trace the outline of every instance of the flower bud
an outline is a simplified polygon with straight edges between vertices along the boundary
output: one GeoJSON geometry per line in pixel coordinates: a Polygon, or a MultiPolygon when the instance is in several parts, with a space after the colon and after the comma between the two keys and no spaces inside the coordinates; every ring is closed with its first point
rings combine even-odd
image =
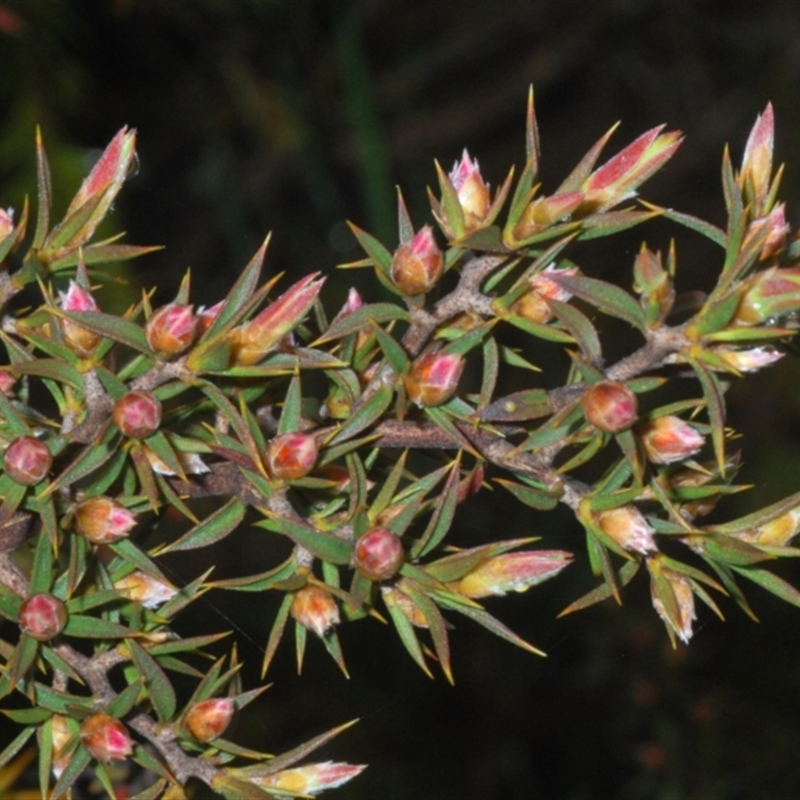
{"type": "Polygon", "coordinates": [[[294,620],[309,630],[314,631],[321,639],[335,625],[340,623],[339,610],[331,593],[321,587],[312,584],[304,587],[295,593],[291,605],[291,614],[294,620]]]}
{"type": "Polygon", "coordinates": [[[67,622],[67,610],[63,601],[48,593],[39,593],[31,596],[22,603],[19,610],[19,625],[22,632],[28,634],[38,641],[49,641],[61,633],[67,622]]]}
{"type": "Polygon", "coordinates": [[[535,199],[525,208],[520,219],[515,226],[509,244],[513,245],[518,241],[529,238],[546,229],[555,223],[568,220],[570,216],[584,201],[584,193],[579,191],[560,193],[547,197],[540,197],[535,199]]]}
{"type": "Polygon", "coordinates": [[[103,763],[114,761],[123,760],[133,753],[133,743],[126,727],[122,722],[105,713],[100,712],[92,715],[85,719],[81,726],[80,733],[81,743],[93,758],[103,763]]]}
{"type": "Polygon", "coordinates": [[[552,279],[553,275],[572,277],[576,276],[580,270],[576,267],[557,269],[552,262],[546,269],[534,275],[528,280],[531,290],[522,296],[512,307],[513,312],[532,322],[545,323],[555,316],[545,300],[555,300],[561,302],[566,302],[572,297],[572,293],[563,288],[558,282],[552,279]]]}
{"type": "MultiPolygon", "coordinates": [[[[69,763],[71,753],[64,754],[64,750],[73,735],[68,718],[60,714],[54,714],[52,718],[51,732],[52,744],[52,752],[53,756],[51,769],[55,778],[58,779],[63,771],[69,763]]],[[[39,737],[41,741],[41,727],[39,730],[39,737]]]]}
{"type": "Polygon", "coordinates": [[[763,116],[759,114],[749,135],[744,154],[741,168],[737,182],[741,190],[747,189],[748,202],[753,201],[755,214],[760,214],[768,196],[771,178],[774,143],[774,117],[771,103],[766,106],[763,116]],[[752,197],[748,196],[752,190],[752,197]]]}
{"type": "Polygon", "coordinates": [[[493,595],[504,596],[508,591],[523,592],[557,574],[571,562],[572,554],[565,551],[522,551],[513,553],[507,553],[489,558],[461,579],[453,589],[461,594],[476,599],[493,595]]]}
{"type": "MultiPolygon", "coordinates": [[[[99,334],[77,323],[67,319],[61,318],[59,324],[65,344],[75,353],[83,358],[89,357],[94,351],[102,338],[99,334]]],[[[68,291],[60,294],[62,310],[69,312],[98,311],[98,307],[91,293],[74,281],[70,281],[68,291]]]]}
{"type": "Polygon", "coordinates": [[[208,742],[222,735],[228,727],[236,709],[234,701],[228,697],[210,698],[194,704],[189,710],[184,720],[184,725],[189,734],[196,740],[200,742],[208,742]]]}
{"type": "Polygon", "coordinates": [[[584,393],[581,403],[584,414],[588,422],[601,431],[615,433],[631,427],[637,419],[638,405],[636,394],[623,383],[617,381],[605,380],[591,386],[584,393]]]}
{"type": "Polygon", "coordinates": [[[197,329],[197,333],[200,335],[204,334],[213,324],[221,312],[225,305],[226,301],[224,299],[209,308],[202,306],[199,307],[196,315],[197,329]]]}
{"type": "Polygon", "coordinates": [[[768,233],[759,257],[760,262],[778,256],[783,249],[787,236],[791,229],[785,218],[785,204],[780,204],[773,209],[767,216],[763,218],[764,224],[768,226],[768,233]]]}
{"type": "Polygon", "coordinates": [[[157,431],[161,421],[162,406],[159,400],[149,392],[137,390],[129,392],[121,397],[115,404],[113,412],[113,419],[122,434],[128,437],[139,439],[148,437],[157,431]]]}
{"type": "MultiPolygon", "coordinates": [[[[405,592],[393,585],[382,585],[380,588],[383,599],[388,608],[397,607],[413,626],[421,628],[428,628],[429,624],[422,610],[412,598],[405,592]]],[[[398,586],[402,587],[404,579],[402,579],[398,582],[398,586]]]]}
{"type": "Polygon", "coordinates": [[[13,213],[13,209],[9,208],[8,210],[0,209],[0,242],[7,238],[14,230],[13,213]]]}
{"type": "Polygon", "coordinates": [[[131,511],[112,499],[104,496],[95,496],[78,503],[74,513],[74,525],[77,531],[93,544],[107,544],[112,543],[128,536],[130,532],[136,524],[136,517],[131,511]]]}
{"type": "Polygon", "coordinates": [[[714,353],[720,357],[737,372],[755,372],[780,360],[786,354],[769,347],[758,347],[742,350],[737,350],[727,347],[715,348],[714,353]]]}
{"type": "Polygon", "coordinates": [[[757,527],[736,535],[739,538],[749,542],[772,546],[784,546],[789,545],[791,541],[800,531],[800,507],[796,507],[776,518],[757,527]]]}
{"type": "Polygon", "coordinates": [[[395,575],[404,562],[405,553],[398,536],[389,530],[381,527],[373,529],[362,536],[358,541],[355,549],[354,566],[363,575],[370,580],[375,581],[387,580],[395,575]]]}
{"type": "Polygon", "coordinates": [[[464,216],[465,230],[469,233],[479,228],[489,215],[491,200],[489,188],[482,177],[477,159],[473,161],[465,148],[460,162],[455,162],[452,170],[448,176],[457,194],[464,216]]]}
{"type": "Polygon", "coordinates": [[[444,403],[454,395],[465,364],[463,357],[457,354],[437,353],[429,353],[419,357],[414,363],[409,374],[405,379],[405,387],[409,400],[419,406],[424,407],[436,406],[444,403]]]}
{"type": "Polygon", "coordinates": [[[139,603],[146,608],[154,609],[172,599],[177,593],[177,589],[171,585],[140,571],[135,571],[114,582],[114,588],[122,595],[128,599],[139,603]]]}
{"type": "Polygon", "coordinates": [[[299,479],[309,474],[313,469],[316,463],[318,455],[318,445],[316,439],[313,435],[300,432],[278,435],[269,442],[267,448],[267,464],[272,475],[281,480],[291,481],[299,479]]]}
{"type": "Polygon", "coordinates": [[[740,285],[741,299],[734,318],[742,325],[754,325],[761,324],[773,317],[791,313],[800,309],[800,268],[781,268],[774,267],[754,274],[740,285]]]}
{"type": "Polygon", "coordinates": [[[701,449],[705,443],[705,438],[692,427],[675,415],[667,415],[639,423],[636,430],[640,437],[648,460],[653,463],[660,464],[668,464],[684,460],[701,449]]]}
{"type": "Polygon", "coordinates": [[[668,629],[674,632],[683,642],[688,643],[692,636],[692,622],[696,619],[694,595],[690,581],[686,576],[662,565],[658,558],[649,558],[647,564],[651,577],[651,595],[653,607],[664,622],[668,629]]]}
{"type": "Polygon", "coordinates": [[[645,554],[657,550],[654,537],[655,530],[648,524],[645,518],[637,508],[631,505],[595,512],[594,517],[596,523],[602,531],[624,550],[639,552],[645,554]]]}
{"type": "Polygon", "coordinates": [[[182,304],[174,302],[157,309],[148,320],[146,326],[146,338],[151,349],[163,358],[170,358],[184,352],[193,342],[196,334],[198,322],[191,305],[182,304]]]}
{"type": "Polygon", "coordinates": [[[0,369],[0,393],[7,397],[11,397],[13,394],[13,388],[16,383],[17,379],[7,371],[0,369]]]}
{"type": "Polygon", "coordinates": [[[12,442],[6,449],[3,460],[4,469],[7,476],[16,483],[26,486],[33,486],[45,478],[51,469],[53,459],[46,445],[34,437],[28,436],[23,436],[12,442]]]}
{"type": "Polygon", "coordinates": [[[393,255],[391,267],[391,277],[394,284],[406,295],[415,296],[429,291],[441,278],[444,268],[443,254],[436,243],[431,226],[426,225],[417,232],[414,237],[399,247],[393,255]]]}
{"type": "Polygon", "coordinates": [[[325,790],[338,787],[355,777],[365,769],[367,765],[355,765],[328,761],[279,771],[271,774],[254,776],[251,780],[258,785],[267,789],[271,788],[281,790],[292,796],[313,796],[325,790]]]}

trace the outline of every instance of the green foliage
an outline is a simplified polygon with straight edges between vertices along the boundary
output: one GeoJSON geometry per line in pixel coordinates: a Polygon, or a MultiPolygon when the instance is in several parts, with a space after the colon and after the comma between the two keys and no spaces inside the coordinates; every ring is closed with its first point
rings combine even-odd
{"type": "Polygon", "coordinates": [[[596,166],[613,130],[601,138],[551,196],[538,185],[538,134],[531,93],[527,115],[526,164],[515,184],[513,168],[494,197],[467,151],[449,175],[436,165],[439,196],[430,191],[432,215],[446,244],[442,252],[426,226],[416,231],[399,194],[399,252],[352,224],[366,258],[347,267],[371,267],[398,300],[365,303],[356,291],[330,320],[322,298],[323,279],[310,274],[270,300],[277,279],[260,282],[268,238],[221,302],[209,309],[192,308],[188,273],[172,303],[154,310],[147,295],[121,315],[104,313],[92,294],[104,268],[154,249],[92,240],[128,175],[135,156],[135,133],[124,129],[116,135],[57,224],[51,225],[51,178],[41,138],[37,139],[38,201],[35,229],[29,242],[27,204],[16,224],[10,212],[0,212],[0,327],[6,362],[0,369],[0,614],[5,619],[0,697],[15,701],[3,713],[23,730],[0,756],[9,765],[38,734],[42,795],[65,796],[88,764],[112,795],[112,761],[130,758],[154,778],[139,797],[179,798],[193,778],[225,797],[305,796],[345,783],[363,767],[328,763],[294,766],[347,726],[328,731],[280,757],[250,750],[222,737],[231,717],[263,690],[242,691],[236,648],[204,670],[201,659],[224,633],[181,638],[176,618],[207,591],[274,593],[281,597],[265,648],[265,674],[288,627],[293,627],[299,668],[311,631],[347,675],[336,627],[371,617],[391,624],[414,662],[430,677],[434,660],[452,683],[449,614],[461,614],[529,653],[543,654],[489,613],[479,600],[526,590],[558,574],[574,557],[565,550],[524,549],[534,540],[500,540],[463,550],[448,540],[461,503],[493,482],[539,514],[564,503],[582,527],[596,585],[562,612],[567,614],[613,597],[621,603],[626,586],[639,575],[649,575],[652,603],[672,642],[690,642],[697,598],[722,617],[717,597],[728,595],[752,617],[740,577],[797,606],[800,593],[771,570],[771,562],[800,555],[791,543],[800,529],[800,498],[796,495],[728,523],[703,520],[738,485],[724,397],[732,379],[767,366],[782,355],[776,346],[795,333],[800,277],[772,166],[772,107],[755,122],[740,171],[723,161],[726,231],[677,211],[629,206],[644,181],[665,164],[681,143],[680,134],[649,130],[600,167],[596,166]],[[675,296],[676,248],[665,259],[643,246],[632,265],[633,291],[590,276],[569,258],[572,242],[610,235],[663,215],[720,246],[719,282],[703,295],[675,296]],[[211,582],[209,568],[184,587],[172,586],[160,564],[166,554],[219,546],[242,525],[275,543],[280,562],[264,572],[242,574],[211,582]],[[566,376],[544,375],[502,340],[506,324],[521,330],[540,348],[565,348],[572,364],[566,376]],[[614,364],[605,364],[600,326],[605,316],[629,327],[641,346],[614,364]],[[47,620],[23,620],[23,602],[39,593],[66,611],[57,633],[42,635],[47,620]],[[166,542],[151,538],[152,522],[172,507],[193,526],[166,542]],[[697,396],[677,401],[669,389],[692,373],[697,396]],[[436,284],[423,294],[404,294],[416,269],[436,284]],[[517,369],[531,385],[507,394],[503,380],[517,369]],[[174,682],[174,672],[197,681],[187,702],[174,682]],[[467,392],[470,371],[480,377],[480,392],[467,392]]]}

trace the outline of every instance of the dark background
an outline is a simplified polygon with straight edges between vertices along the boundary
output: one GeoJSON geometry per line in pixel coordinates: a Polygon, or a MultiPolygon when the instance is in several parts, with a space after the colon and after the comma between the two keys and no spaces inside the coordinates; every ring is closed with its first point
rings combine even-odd
{"type": "MultiPolygon", "coordinates": [[[[286,0],[4,0],[0,6],[0,174],[3,204],[18,207],[33,184],[34,125],[42,125],[61,210],[100,149],[123,123],[140,130],[140,169],[119,200],[114,221],[133,243],[167,245],[127,270],[132,286],[157,286],[167,300],[188,266],[194,271],[193,300],[210,304],[220,297],[270,229],[275,231],[267,268],[294,278],[360,257],[342,221],[348,218],[395,246],[393,185],[401,183],[417,226],[427,220],[425,186],[435,182],[434,157],[448,168],[466,144],[494,186],[514,163],[521,168],[527,85],[535,84],[547,189],[553,189],[594,141],[616,120],[624,120],[611,151],[662,121],[687,133],[687,143],[644,191],[649,199],[723,222],[718,164],[727,141],[737,163],[755,116],[772,100],[777,115],[777,161],[789,161],[782,194],[796,223],[800,180],[800,4],[793,2],[638,0],[437,2],[286,0]]],[[[800,798],[800,612],[755,589],[750,594],[761,624],[751,623],[731,602],[724,602],[725,625],[701,607],[693,645],[673,651],[650,605],[646,578],[634,582],[621,609],[609,603],[557,622],[556,613],[593,584],[581,557],[563,576],[535,591],[488,604],[491,611],[550,654],[538,660],[461,621],[452,635],[456,687],[419,673],[391,631],[369,620],[340,630],[352,678],[346,682],[314,641],[302,677],[295,676],[291,643],[283,643],[265,701],[240,722],[239,735],[252,746],[278,752],[356,715],[362,722],[324,750],[322,757],[371,764],[363,776],[330,797],[399,800],[570,798],[800,798]]],[[[798,362],[790,356],[762,376],[732,387],[729,421],[745,434],[742,479],[760,487],[725,507],[731,517],[798,490],[798,362]]],[[[707,289],[720,255],[693,235],[661,222],[579,252],[582,269],[629,286],[632,258],[642,238],[662,250],[677,236],[680,289],[707,289]]],[[[481,494],[462,514],[453,541],[461,545],[511,535],[543,535],[545,545],[583,551],[577,523],[565,512],[544,515],[517,509],[499,491],[481,494]]],[[[245,636],[239,649],[255,682],[273,607],[270,600],[211,596],[188,625],[237,626],[245,636]]],[[[249,563],[252,531],[236,536],[227,567],[249,563]]],[[[353,278],[349,272],[328,285],[331,312],[353,278]]],[[[370,300],[380,297],[375,282],[357,277],[370,300]]]]}

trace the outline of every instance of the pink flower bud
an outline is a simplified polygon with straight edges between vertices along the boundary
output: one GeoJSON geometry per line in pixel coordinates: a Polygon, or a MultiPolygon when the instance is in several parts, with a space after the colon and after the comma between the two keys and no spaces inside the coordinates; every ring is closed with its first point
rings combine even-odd
{"type": "Polygon", "coordinates": [[[46,445],[34,437],[28,436],[23,436],[12,442],[6,449],[3,460],[4,469],[9,478],[19,484],[26,486],[32,486],[38,483],[47,476],[52,466],[53,459],[46,445]]]}
{"type": "Polygon", "coordinates": [[[365,769],[367,765],[353,765],[345,763],[337,763],[331,761],[284,770],[271,774],[253,777],[251,781],[266,789],[278,789],[295,796],[312,796],[331,788],[335,788],[342,785],[358,775],[365,769]]]}
{"type": "Polygon", "coordinates": [[[679,132],[660,133],[664,126],[659,126],[643,134],[602,166],[593,172],[580,187],[585,194],[584,208],[591,211],[604,211],[634,196],[636,188],[665,164],[681,144],[682,138],[679,132]]]}
{"type": "Polygon", "coordinates": [[[677,416],[667,415],[643,422],[635,430],[640,436],[648,460],[653,463],[660,464],[668,464],[684,460],[701,449],[705,443],[705,438],[693,428],[677,416]]]}
{"type": "Polygon", "coordinates": [[[283,434],[275,437],[267,445],[267,465],[272,475],[281,480],[291,481],[299,479],[307,475],[313,470],[317,460],[319,450],[316,439],[313,435],[300,432],[283,434]]]}
{"type": "Polygon", "coordinates": [[[754,210],[755,214],[761,214],[764,203],[768,196],[772,170],[772,163],[774,143],[774,117],[771,102],[766,107],[764,113],[758,116],[748,138],[738,179],[739,188],[744,191],[750,188],[753,194],[754,210]]]}
{"type": "MultiPolygon", "coordinates": [[[[88,357],[94,352],[102,337],[98,334],[70,320],[61,318],[59,324],[65,344],[74,352],[82,358],[88,357]]],[[[98,311],[98,307],[91,293],[74,281],[70,281],[69,287],[66,293],[60,293],[62,310],[69,312],[75,312],[98,311]]]]}
{"type": "Polygon", "coordinates": [[[768,227],[768,234],[759,257],[759,261],[765,261],[778,255],[783,249],[787,236],[791,229],[785,218],[785,204],[780,204],[773,209],[768,215],[753,223],[753,225],[761,221],[768,227]]]}
{"type": "Polygon", "coordinates": [[[651,595],[654,608],[669,630],[673,631],[683,642],[688,643],[693,634],[692,623],[696,618],[694,596],[691,583],[686,576],[662,565],[658,557],[647,559],[647,565],[651,575],[651,595]],[[673,596],[667,598],[665,594],[673,596]]]}
{"type": "Polygon", "coordinates": [[[14,228],[13,215],[13,209],[9,208],[8,210],[0,209],[0,242],[8,237],[12,233],[14,228]]]}
{"type": "Polygon", "coordinates": [[[52,772],[57,780],[69,762],[69,751],[65,756],[64,749],[72,737],[73,732],[70,728],[70,724],[66,716],[59,714],[54,714],[52,718],[51,734],[52,738],[52,752],[53,756],[52,765],[52,772]]]}
{"type": "Polygon", "coordinates": [[[405,379],[405,387],[409,400],[419,406],[424,407],[436,406],[444,403],[454,395],[465,364],[463,357],[458,354],[436,353],[429,353],[419,357],[414,363],[409,374],[405,379]]]}
{"type": "Polygon", "coordinates": [[[140,571],[135,571],[114,582],[114,588],[123,596],[149,609],[154,609],[172,599],[177,593],[177,588],[140,571]]]}
{"type": "Polygon", "coordinates": [[[548,197],[540,197],[533,200],[525,209],[519,221],[514,227],[512,240],[508,243],[513,246],[516,241],[523,240],[533,236],[560,221],[567,221],[572,213],[581,206],[584,200],[584,193],[580,191],[575,191],[555,194],[548,197]]]}
{"type": "Polygon", "coordinates": [[[262,311],[253,319],[230,332],[235,364],[249,366],[257,363],[268,353],[303,320],[311,308],[324,282],[324,278],[319,278],[316,272],[302,279],[290,288],[262,311]]]}
{"type": "Polygon", "coordinates": [[[199,306],[196,317],[197,325],[197,331],[198,335],[202,335],[210,328],[221,312],[225,305],[226,300],[222,300],[209,308],[205,308],[205,306],[199,306]]]}
{"type": "Polygon", "coordinates": [[[126,727],[122,722],[107,714],[100,712],[92,715],[85,719],[81,725],[80,734],[81,743],[93,758],[103,763],[125,759],[133,753],[133,743],[126,727]]]}
{"type": "Polygon", "coordinates": [[[194,739],[200,742],[208,742],[222,735],[228,727],[236,709],[234,701],[228,697],[207,699],[194,704],[189,710],[184,720],[185,728],[194,739]]]}
{"type": "Polygon", "coordinates": [[[460,593],[468,597],[477,599],[493,595],[503,596],[509,591],[523,592],[557,574],[571,562],[572,554],[565,551],[521,551],[491,557],[461,579],[454,588],[460,593]]]}
{"type": "Polygon", "coordinates": [[[193,312],[192,306],[173,302],[156,310],[146,323],[146,335],[149,346],[160,356],[164,358],[170,358],[183,352],[193,343],[197,329],[197,319],[193,312]]]}
{"type": "Polygon", "coordinates": [[[415,627],[424,628],[428,628],[429,624],[422,610],[416,603],[406,592],[402,591],[403,583],[405,579],[401,579],[396,586],[386,585],[381,586],[381,593],[384,601],[389,608],[395,607],[400,609],[403,614],[415,627]]]}
{"type": "Polygon", "coordinates": [[[581,403],[584,414],[588,422],[601,431],[615,433],[631,427],[636,422],[638,411],[638,403],[635,393],[622,382],[606,380],[590,386],[584,394],[581,403]]]}
{"type": "Polygon", "coordinates": [[[743,325],[755,325],[760,324],[774,317],[800,310],[800,268],[780,268],[774,267],[761,272],[755,273],[740,286],[741,299],[735,315],[736,321],[743,325]]]}
{"type": "Polygon", "coordinates": [[[522,296],[512,307],[512,311],[522,317],[533,322],[544,323],[550,320],[554,316],[546,300],[555,300],[559,302],[566,302],[572,297],[572,293],[563,288],[558,282],[552,279],[553,275],[572,277],[578,275],[579,271],[577,267],[558,269],[551,263],[542,271],[533,275],[528,281],[531,290],[522,296]]]}
{"type": "Polygon", "coordinates": [[[331,322],[332,324],[342,319],[359,310],[364,306],[363,301],[359,293],[355,288],[351,287],[348,292],[348,296],[346,301],[331,322]]]}
{"type": "Polygon", "coordinates": [[[632,505],[628,505],[617,508],[595,512],[595,521],[602,531],[622,548],[629,551],[639,552],[645,554],[657,550],[654,537],[655,532],[638,509],[632,505]]]}
{"type": "Polygon", "coordinates": [[[436,243],[431,226],[426,225],[418,231],[412,239],[401,245],[394,253],[391,266],[391,279],[404,295],[415,296],[427,292],[437,283],[443,274],[444,266],[443,254],[436,243]]]}
{"type": "Polygon", "coordinates": [[[19,610],[19,625],[22,632],[28,634],[38,641],[48,641],[60,634],[66,625],[68,616],[66,607],[63,601],[49,593],[40,593],[31,596],[23,602],[19,610]]]}
{"type": "Polygon", "coordinates": [[[490,211],[491,201],[489,188],[482,178],[477,159],[473,161],[465,148],[460,162],[455,162],[449,178],[457,194],[464,216],[465,229],[468,233],[480,227],[486,219],[490,211]]]}
{"type": "Polygon", "coordinates": [[[116,403],[113,410],[113,420],[122,434],[128,437],[139,439],[148,437],[158,430],[161,420],[162,407],[160,401],[149,392],[137,390],[123,395],[116,403]]]}
{"type": "Polygon", "coordinates": [[[731,348],[722,347],[714,350],[715,354],[722,357],[725,362],[738,372],[755,372],[762,368],[772,364],[783,358],[784,353],[768,347],[758,347],[742,350],[735,350],[731,348]]]}
{"type": "Polygon", "coordinates": [[[17,379],[7,371],[0,369],[0,393],[7,397],[11,397],[13,394],[13,388],[16,383],[17,379]]]}
{"type": "Polygon", "coordinates": [[[74,524],[77,531],[93,544],[108,544],[127,537],[136,524],[136,517],[132,512],[119,503],[105,496],[95,496],[80,502],[75,509],[74,516],[74,524]]]}
{"type": "Polygon", "coordinates": [[[314,631],[321,639],[335,625],[340,623],[339,610],[331,593],[321,587],[312,584],[302,588],[295,593],[291,605],[291,614],[294,620],[309,630],[314,631]]]}
{"type": "Polygon", "coordinates": [[[386,580],[394,576],[403,564],[405,556],[403,547],[397,535],[385,528],[375,528],[362,536],[358,541],[355,549],[354,566],[360,573],[370,580],[375,581],[381,581],[386,580]]]}

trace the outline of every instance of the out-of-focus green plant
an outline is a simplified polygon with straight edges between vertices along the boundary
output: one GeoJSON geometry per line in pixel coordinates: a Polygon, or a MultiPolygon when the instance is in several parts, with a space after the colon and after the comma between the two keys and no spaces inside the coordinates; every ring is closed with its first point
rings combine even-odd
{"type": "Polygon", "coordinates": [[[30,237],[28,208],[0,213],[0,330],[6,361],[0,370],[0,613],[4,618],[0,695],[20,733],[0,756],[4,767],[37,738],[41,796],[64,797],[88,766],[114,797],[114,762],[131,759],[151,778],[137,798],[181,798],[191,778],[228,798],[306,796],[339,785],[364,768],[342,763],[295,764],[344,729],[341,725],[276,758],[224,738],[233,716],[264,690],[242,688],[236,648],[206,669],[197,665],[224,632],[182,638],[175,622],[181,611],[210,590],[278,594],[282,598],[265,647],[264,675],[288,626],[293,627],[299,669],[310,630],[347,675],[337,626],[370,616],[391,622],[412,659],[429,675],[432,661],[452,680],[447,615],[460,613],[531,653],[541,653],[483,609],[482,598],[525,590],[558,574],[574,557],[566,551],[530,548],[533,539],[499,539],[464,550],[447,540],[460,504],[491,480],[538,513],[566,504],[582,527],[597,585],[563,611],[569,613],[621,594],[640,570],[649,576],[653,605],[674,645],[692,638],[696,598],[720,615],[718,596],[728,596],[754,617],[740,584],[748,580],[798,606],[800,594],[764,565],[800,553],[790,542],[800,529],[800,493],[729,523],[704,524],[703,519],[736,485],[739,453],[730,450],[724,396],[731,379],[767,366],[782,356],[776,344],[794,335],[800,302],[800,252],[777,196],[781,171],[772,174],[773,118],[771,106],[756,120],[739,171],[723,158],[723,187],[729,222],[725,230],[668,208],[629,205],[641,184],[669,160],[681,143],[680,134],[653,128],[598,168],[609,130],[551,194],[537,182],[540,152],[531,93],[526,128],[526,164],[516,180],[513,170],[493,194],[467,151],[449,174],[437,166],[438,190],[430,195],[434,226],[415,227],[399,194],[399,242],[393,249],[352,225],[367,258],[349,267],[370,267],[397,302],[368,302],[353,290],[344,307],[330,317],[321,299],[324,279],[312,273],[270,300],[277,279],[260,282],[267,239],[221,302],[208,309],[192,306],[188,273],[173,301],[154,310],[148,293],[122,316],[104,313],[93,294],[110,266],[153,250],[93,238],[135,162],[135,133],[124,128],[113,139],[58,223],[52,226],[50,177],[43,146],[38,140],[38,203],[30,237]],[[633,292],[594,277],[568,257],[573,243],[607,236],[662,216],[707,237],[722,249],[717,285],[675,294],[676,247],[663,257],[643,246],[633,263],[633,292]],[[265,572],[211,580],[213,565],[185,587],[173,586],[160,565],[163,556],[216,545],[244,524],[285,547],[285,559],[265,572]],[[549,378],[502,340],[508,325],[523,331],[538,348],[565,348],[572,364],[566,376],[549,378]],[[643,343],[619,361],[606,365],[597,319],[605,315],[629,325],[643,343]],[[151,520],[171,506],[189,521],[189,530],[170,541],[148,542],[151,520]],[[528,387],[505,395],[497,386],[513,370],[528,387]],[[173,672],[197,682],[189,697],[173,684],[173,672]]]}

